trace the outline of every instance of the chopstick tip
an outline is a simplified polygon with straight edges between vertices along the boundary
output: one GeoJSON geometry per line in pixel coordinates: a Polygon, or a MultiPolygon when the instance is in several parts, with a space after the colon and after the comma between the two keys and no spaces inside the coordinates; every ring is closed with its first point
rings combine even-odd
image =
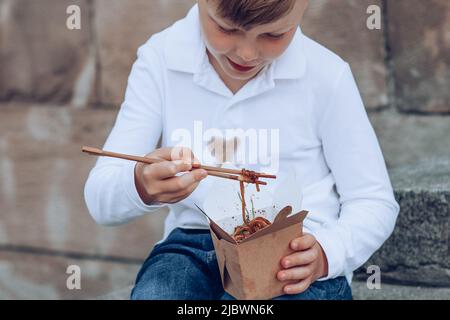
{"type": "Polygon", "coordinates": [[[97,155],[101,153],[103,151],[101,150],[100,149],[86,146],[83,146],[81,150],[86,153],[97,155]]]}

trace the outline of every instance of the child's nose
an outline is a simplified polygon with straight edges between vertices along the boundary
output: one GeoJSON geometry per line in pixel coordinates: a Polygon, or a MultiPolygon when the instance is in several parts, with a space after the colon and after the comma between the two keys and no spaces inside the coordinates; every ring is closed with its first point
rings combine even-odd
{"type": "Polygon", "coordinates": [[[237,54],[242,61],[246,63],[250,63],[258,60],[258,51],[255,47],[247,45],[243,45],[238,48],[237,54]]]}

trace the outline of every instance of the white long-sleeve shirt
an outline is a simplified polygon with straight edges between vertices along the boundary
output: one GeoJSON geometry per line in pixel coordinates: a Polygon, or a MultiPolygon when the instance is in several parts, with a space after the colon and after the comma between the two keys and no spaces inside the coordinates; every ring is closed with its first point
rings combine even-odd
{"type": "MultiPolygon", "coordinates": [[[[336,55],[304,35],[299,28],[287,51],[234,95],[221,80],[209,62],[200,29],[198,7],[194,6],[186,17],[160,33],[153,36],[138,51],[138,57],[129,76],[125,98],[114,126],[103,148],[112,151],[143,156],[154,150],[160,138],[164,147],[184,145],[191,148],[202,163],[209,164],[211,160],[208,156],[208,133],[214,132],[219,135],[228,129],[238,128],[259,133],[272,132],[272,150],[276,151],[278,165],[270,168],[295,170],[303,196],[302,208],[310,212],[304,223],[305,231],[313,234],[321,245],[328,259],[329,273],[323,280],[343,275],[350,281],[353,270],[364,264],[392,233],[400,207],[395,199],[380,147],[368,117],[349,65],[336,55]]],[[[146,205],[138,195],[134,180],[134,162],[112,158],[100,157],[90,173],[85,186],[85,199],[90,213],[99,224],[112,225],[121,224],[162,207],[158,205],[146,205]]],[[[193,204],[201,203],[214,178],[208,177],[199,186],[186,200],[169,206],[170,212],[165,222],[164,239],[175,227],[208,229],[207,221],[193,204]]],[[[258,158],[254,163],[244,163],[242,167],[267,172],[267,163],[258,158]]]]}

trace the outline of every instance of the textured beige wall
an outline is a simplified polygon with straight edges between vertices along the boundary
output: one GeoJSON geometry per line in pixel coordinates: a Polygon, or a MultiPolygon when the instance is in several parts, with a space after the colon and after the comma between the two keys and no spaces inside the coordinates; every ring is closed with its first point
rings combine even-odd
{"type": "Polygon", "coordinates": [[[389,36],[392,49],[393,72],[396,88],[396,103],[402,112],[433,113],[449,113],[450,107],[450,2],[438,0],[423,1],[417,0],[406,0],[401,1],[388,1],[389,36]]]}
{"type": "Polygon", "coordinates": [[[383,30],[369,30],[366,25],[368,16],[365,12],[370,5],[377,5],[382,8],[382,0],[353,0],[347,1],[315,0],[310,2],[310,6],[306,14],[303,29],[306,34],[333,51],[349,62],[359,85],[363,98],[368,109],[376,109],[388,106],[387,69],[385,62],[386,55],[383,30]]]}
{"type": "MultiPolygon", "coordinates": [[[[117,107],[121,104],[130,68],[135,59],[137,47],[142,44],[153,34],[169,26],[184,15],[196,0],[135,0],[131,1],[115,0],[0,0],[1,17],[0,22],[0,101],[22,100],[36,102],[72,103],[82,107],[88,104],[117,107]],[[70,3],[81,6],[82,29],[69,31],[65,26],[67,16],[65,10],[70,3]]],[[[399,110],[406,112],[450,113],[448,85],[450,77],[448,61],[450,56],[450,3],[445,0],[422,1],[418,0],[349,0],[343,1],[313,0],[307,12],[303,26],[305,33],[339,54],[351,64],[368,110],[384,109],[396,102],[399,110]],[[366,10],[371,5],[378,5],[383,11],[383,23],[388,24],[380,30],[369,30],[366,25],[367,15],[366,10]]]]}

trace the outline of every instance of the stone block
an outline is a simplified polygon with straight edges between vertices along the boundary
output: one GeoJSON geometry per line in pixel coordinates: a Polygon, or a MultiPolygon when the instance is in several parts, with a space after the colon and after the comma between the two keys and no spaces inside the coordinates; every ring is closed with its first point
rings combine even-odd
{"type": "Polygon", "coordinates": [[[366,283],[366,282],[353,281],[352,286],[352,291],[354,300],[450,300],[450,288],[438,288],[414,286],[396,285],[381,283],[381,289],[368,289],[366,283]]]}
{"type": "MultiPolygon", "coordinates": [[[[13,300],[17,299],[34,300],[48,299],[52,300],[61,299],[93,299],[134,283],[138,271],[140,266],[136,264],[124,264],[107,261],[76,259],[43,255],[26,254],[15,252],[0,252],[0,300],[13,300]],[[70,289],[65,285],[70,274],[66,273],[67,268],[72,265],[78,266],[80,271],[80,289],[70,289]]],[[[124,299],[129,298],[122,295],[124,299]]]]}
{"type": "Polygon", "coordinates": [[[102,147],[116,116],[116,112],[104,110],[76,110],[65,107],[53,106],[26,107],[15,104],[14,106],[0,108],[0,213],[0,244],[51,249],[62,252],[71,252],[102,256],[113,256],[141,260],[145,259],[155,242],[162,237],[165,211],[145,216],[124,226],[114,227],[103,227],[96,224],[89,214],[84,201],[84,187],[88,174],[97,158],[81,152],[81,146],[85,145],[102,147]]]}
{"type": "Polygon", "coordinates": [[[188,11],[196,1],[192,0],[156,0],[152,1],[142,0],[125,1],[121,0],[96,0],[95,5],[96,16],[95,21],[96,36],[100,66],[100,70],[97,99],[100,104],[118,107],[123,101],[128,78],[132,65],[136,59],[137,48],[149,39],[151,35],[161,31],[186,15],[188,11]]]}
{"type": "Polygon", "coordinates": [[[427,160],[413,166],[406,166],[392,170],[390,174],[395,191],[396,198],[400,205],[401,209],[395,230],[392,235],[382,247],[365,265],[378,265],[382,272],[382,278],[386,281],[404,284],[414,284],[430,286],[445,286],[450,287],[450,248],[449,244],[450,234],[450,155],[447,157],[427,160]]]}
{"type": "Polygon", "coordinates": [[[366,106],[370,111],[388,105],[387,69],[385,65],[385,47],[383,26],[381,30],[368,30],[367,25],[367,8],[371,5],[377,5],[382,8],[382,0],[351,0],[347,1],[319,0],[310,1],[310,6],[305,15],[305,19],[302,26],[304,33],[339,55],[349,63],[355,76],[366,106]]]}
{"type": "Polygon", "coordinates": [[[432,0],[428,1],[412,0],[399,0],[397,1],[387,1],[389,28],[389,41],[392,52],[394,73],[396,88],[396,105],[401,111],[419,113],[450,113],[450,11],[450,2],[446,0],[432,0]]]}
{"type": "MultiPolygon", "coordinates": [[[[0,100],[24,100],[37,102],[41,101],[70,102],[77,84],[86,68],[93,65],[90,60],[92,53],[90,46],[91,28],[89,19],[90,15],[89,0],[43,0],[39,1],[17,0],[0,0],[0,7],[1,14],[0,25],[0,100]],[[66,12],[68,5],[78,5],[81,10],[81,30],[69,30],[65,24],[69,16],[66,12]]],[[[90,77],[95,76],[91,72],[90,77]]]]}
{"type": "Polygon", "coordinates": [[[370,120],[375,130],[386,160],[388,168],[393,168],[408,165],[413,165],[425,158],[434,157],[444,157],[449,155],[450,149],[450,117],[445,117],[437,115],[411,115],[399,113],[393,109],[380,112],[375,112],[369,113],[370,120]]]}

